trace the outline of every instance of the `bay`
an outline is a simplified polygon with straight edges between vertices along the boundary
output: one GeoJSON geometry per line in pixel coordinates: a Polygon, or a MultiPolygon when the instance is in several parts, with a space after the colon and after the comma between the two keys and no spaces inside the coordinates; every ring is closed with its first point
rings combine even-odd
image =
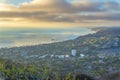
{"type": "Polygon", "coordinates": [[[88,28],[68,28],[60,29],[62,28],[49,29],[33,28],[0,28],[0,48],[11,47],[27,46],[34,45],[49,43],[58,42],[68,40],[78,38],[76,37],[84,35],[88,34],[91,34],[95,32],[88,28]]]}

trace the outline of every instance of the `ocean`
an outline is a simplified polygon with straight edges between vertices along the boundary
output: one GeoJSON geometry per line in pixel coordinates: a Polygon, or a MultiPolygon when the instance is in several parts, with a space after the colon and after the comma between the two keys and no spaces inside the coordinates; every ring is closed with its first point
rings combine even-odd
{"type": "Polygon", "coordinates": [[[0,28],[0,48],[11,47],[27,46],[42,44],[49,43],[58,42],[68,40],[77,38],[77,37],[82,35],[91,34],[95,32],[88,28],[68,28],[62,29],[60,28],[56,29],[58,28],[54,29],[49,29],[33,28],[0,28]]]}

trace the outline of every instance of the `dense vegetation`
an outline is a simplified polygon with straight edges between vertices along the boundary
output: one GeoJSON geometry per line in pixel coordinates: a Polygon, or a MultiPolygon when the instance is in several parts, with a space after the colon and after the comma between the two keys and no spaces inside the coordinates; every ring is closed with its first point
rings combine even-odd
{"type": "MultiPolygon", "coordinates": [[[[59,80],[60,79],[59,74],[58,72],[52,73],[52,71],[50,71],[47,67],[43,66],[41,68],[35,67],[35,66],[31,64],[27,64],[23,65],[19,63],[13,63],[13,62],[9,60],[5,60],[1,59],[0,62],[0,80],[1,80],[1,78],[4,80],[4,79],[7,80],[47,80],[47,78],[52,78],[52,80],[59,80]]],[[[64,78],[69,78],[70,74],[66,74],[68,75],[64,78]]]]}
{"type": "Polygon", "coordinates": [[[54,72],[52,71],[48,68],[44,66],[43,66],[40,68],[37,67],[33,65],[29,64],[25,65],[27,64],[23,65],[19,63],[13,63],[12,61],[8,60],[0,59],[0,80],[93,80],[95,79],[91,77],[84,74],[76,74],[76,75],[69,72],[70,73],[64,74],[60,74],[58,71],[54,72]]]}

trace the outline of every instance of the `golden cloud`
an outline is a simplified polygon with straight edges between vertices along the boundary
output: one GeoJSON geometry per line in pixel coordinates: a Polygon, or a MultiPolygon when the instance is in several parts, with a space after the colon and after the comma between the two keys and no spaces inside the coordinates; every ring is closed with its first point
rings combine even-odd
{"type": "Polygon", "coordinates": [[[51,23],[61,24],[62,22],[62,24],[85,25],[83,24],[93,25],[93,26],[97,24],[105,25],[105,22],[107,26],[107,24],[112,21],[114,23],[119,22],[120,20],[120,16],[119,18],[120,12],[117,11],[120,9],[120,8],[119,4],[115,2],[91,2],[87,0],[83,1],[79,1],[79,2],[76,0],[72,2],[68,2],[65,0],[34,0],[30,2],[27,2],[23,3],[18,6],[7,4],[0,3],[0,22],[9,22],[9,23],[13,21],[14,22],[18,23],[24,21],[22,22],[27,22],[26,26],[27,24],[29,27],[29,22],[37,22],[38,25],[42,24],[43,23],[51,23]],[[114,13],[111,12],[114,11],[114,13]],[[39,22],[40,24],[38,24],[39,22]]]}

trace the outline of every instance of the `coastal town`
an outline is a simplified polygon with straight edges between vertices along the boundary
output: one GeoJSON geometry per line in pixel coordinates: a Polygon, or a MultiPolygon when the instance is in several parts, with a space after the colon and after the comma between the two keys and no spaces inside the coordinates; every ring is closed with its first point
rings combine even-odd
{"type": "Polygon", "coordinates": [[[57,42],[48,44],[44,44],[33,46],[14,47],[10,48],[4,48],[0,49],[0,57],[3,59],[7,59],[11,60],[16,63],[25,64],[32,64],[38,67],[45,66],[50,69],[54,71],[58,71],[63,73],[72,72],[70,73],[75,73],[79,72],[86,73],[89,75],[98,77],[103,74],[103,73],[112,71],[119,70],[120,58],[120,38],[119,29],[112,29],[112,32],[111,29],[104,29],[106,30],[101,30],[96,33],[78,37],[78,38],[72,40],[68,40],[63,42],[57,42]],[[108,35],[109,34],[111,35],[108,35]]]}

